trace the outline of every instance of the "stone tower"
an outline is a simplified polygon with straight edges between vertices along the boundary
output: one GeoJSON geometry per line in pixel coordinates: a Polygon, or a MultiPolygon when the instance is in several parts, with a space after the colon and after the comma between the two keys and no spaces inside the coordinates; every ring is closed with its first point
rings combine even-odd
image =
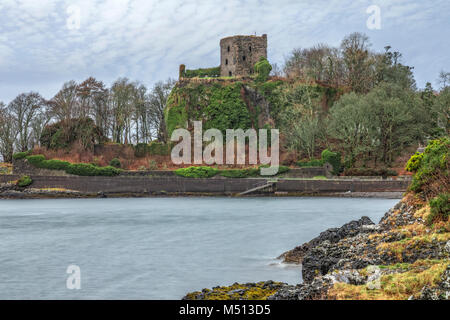
{"type": "Polygon", "coordinates": [[[261,37],[257,36],[234,36],[225,38],[220,41],[221,53],[221,77],[236,76],[248,76],[254,73],[254,64],[262,57],[267,58],[267,35],[263,34],[261,37]]]}

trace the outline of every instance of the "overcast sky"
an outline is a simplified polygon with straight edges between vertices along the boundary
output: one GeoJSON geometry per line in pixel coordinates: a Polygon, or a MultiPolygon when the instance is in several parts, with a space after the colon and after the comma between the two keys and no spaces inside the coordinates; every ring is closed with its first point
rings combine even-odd
{"type": "Polygon", "coordinates": [[[357,31],[366,33],[370,38],[375,50],[381,52],[386,44],[403,53],[403,63],[414,66],[418,86],[423,87],[428,80],[435,85],[441,69],[450,71],[450,0],[373,0],[251,0],[247,1],[229,0],[66,0],[0,0],[0,101],[7,103],[21,92],[38,91],[46,98],[51,98],[60,88],[65,81],[72,80],[81,81],[91,76],[110,84],[119,77],[127,77],[133,80],[139,80],[148,86],[169,77],[177,78],[179,64],[184,63],[189,68],[219,66],[219,42],[222,37],[240,34],[268,34],[269,46],[269,60],[280,65],[293,48],[308,47],[321,42],[338,46],[345,35],[357,31]],[[374,4],[380,8],[381,29],[368,28],[367,21],[375,12],[367,13],[367,9],[374,4]]]}

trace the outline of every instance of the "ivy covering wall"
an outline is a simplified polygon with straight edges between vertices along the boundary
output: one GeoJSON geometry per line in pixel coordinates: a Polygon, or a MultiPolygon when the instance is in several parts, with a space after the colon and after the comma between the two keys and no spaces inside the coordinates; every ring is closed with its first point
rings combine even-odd
{"type": "Polygon", "coordinates": [[[255,81],[233,81],[201,82],[187,82],[177,85],[170,94],[165,112],[165,119],[168,131],[169,137],[176,128],[189,128],[193,121],[203,121],[203,129],[217,128],[223,132],[227,129],[269,128],[278,125],[279,115],[291,104],[292,96],[306,94],[306,88],[328,107],[334,102],[337,96],[336,89],[328,88],[316,84],[292,83],[279,80],[270,80],[265,82],[255,81]],[[266,116],[267,107],[271,121],[261,121],[261,117],[266,116]]]}

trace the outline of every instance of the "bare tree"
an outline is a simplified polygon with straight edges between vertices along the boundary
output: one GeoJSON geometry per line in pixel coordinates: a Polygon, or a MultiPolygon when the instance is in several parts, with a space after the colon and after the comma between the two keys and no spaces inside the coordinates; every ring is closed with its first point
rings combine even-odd
{"type": "Polygon", "coordinates": [[[341,48],[342,52],[346,75],[346,84],[354,91],[360,93],[366,93],[370,90],[374,80],[374,70],[370,67],[374,65],[374,59],[369,50],[371,45],[367,36],[357,32],[349,35],[350,36],[345,37],[341,44],[341,48]]]}
{"type": "Polygon", "coordinates": [[[135,140],[137,144],[142,142],[147,143],[151,140],[151,132],[147,122],[148,113],[147,111],[149,106],[147,92],[147,88],[142,84],[137,82],[134,83],[133,100],[133,109],[134,113],[133,120],[135,124],[135,140]]]}
{"type": "Polygon", "coordinates": [[[111,104],[112,120],[111,124],[112,130],[112,137],[115,142],[120,143],[128,143],[130,140],[131,120],[132,112],[133,114],[132,104],[134,92],[134,85],[126,78],[120,78],[114,82],[111,88],[110,103],[111,104]]]}
{"type": "Polygon", "coordinates": [[[50,112],[57,120],[62,121],[64,120],[69,121],[74,118],[78,116],[78,94],[78,84],[74,81],[69,81],[64,84],[62,88],[49,102],[50,112]]]}
{"type": "Polygon", "coordinates": [[[14,99],[8,106],[8,108],[13,116],[16,123],[17,128],[19,137],[17,142],[18,146],[18,150],[23,151],[28,150],[31,146],[31,124],[34,117],[39,111],[44,104],[44,100],[37,92],[31,92],[26,94],[21,94],[14,99]]]}
{"type": "Polygon", "coordinates": [[[439,78],[439,82],[441,86],[442,90],[443,89],[447,88],[450,84],[450,72],[447,72],[443,70],[440,73],[439,78]]]}
{"type": "Polygon", "coordinates": [[[156,83],[152,90],[150,94],[149,101],[150,104],[149,109],[149,119],[157,133],[157,139],[162,142],[168,142],[168,135],[166,125],[164,119],[164,109],[165,109],[168,97],[176,81],[169,79],[164,82],[160,82],[156,83]]]}
{"type": "Polygon", "coordinates": [[[2,157],[4,162],[12,162],[12,158],[14,150],[14,145],[16,140],[17,132],[16,127],[16,123],[13,116],[11,115],[9,111],[5,106],[3,102],[0,102],[0,154],[2,157]]]}
{"type": "Polygon", "coordinates": [[[108,122],[110,114],[108,106],[108,91],[103,82],[99,81],[92,77],[90,77],[77,86],[77,94],[79,102],[79,117],[85,117],[92,116],[97,127],[105,134],[107,134],[108,122]]]}
{"type": "Polygon", "coordinates": [[[45,105],[44,107],[39,110],[34,117],[31,123],[32,132],[31,135],[31,146],[32,148],[37,145],[40,146],[40,139],[43,132],[45,128],[49,123],[51,119],[51,116],[49,112],[46,107],[45,105]]]}

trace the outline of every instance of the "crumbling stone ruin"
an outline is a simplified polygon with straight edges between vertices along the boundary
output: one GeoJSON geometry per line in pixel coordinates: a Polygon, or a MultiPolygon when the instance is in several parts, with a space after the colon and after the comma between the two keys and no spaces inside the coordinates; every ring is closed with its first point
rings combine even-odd
{"type": "Polygon", "coordinates": [[[219,67],[191,70],[187,70],[184,64],[180,65],[179,74],[180,79],[183,78],[207,78],[228,77],[248,77],[254,73],[254,66],[262,56],[267,59],[267,35],[263,34],[262,36],[246,36],[240,35],[223,38],[220,42],[221,63],[219,67]]]}
{"type": "Polygon", "coordinates": [[[225,38],[220,41],[221,55],[221,77],[236,76],[248,76],[254,73],[254,66],[262,56],[263,57],[267,58],[267,35],[263,34],[261,37],[257,36],[234,36],[225,38]]]}

